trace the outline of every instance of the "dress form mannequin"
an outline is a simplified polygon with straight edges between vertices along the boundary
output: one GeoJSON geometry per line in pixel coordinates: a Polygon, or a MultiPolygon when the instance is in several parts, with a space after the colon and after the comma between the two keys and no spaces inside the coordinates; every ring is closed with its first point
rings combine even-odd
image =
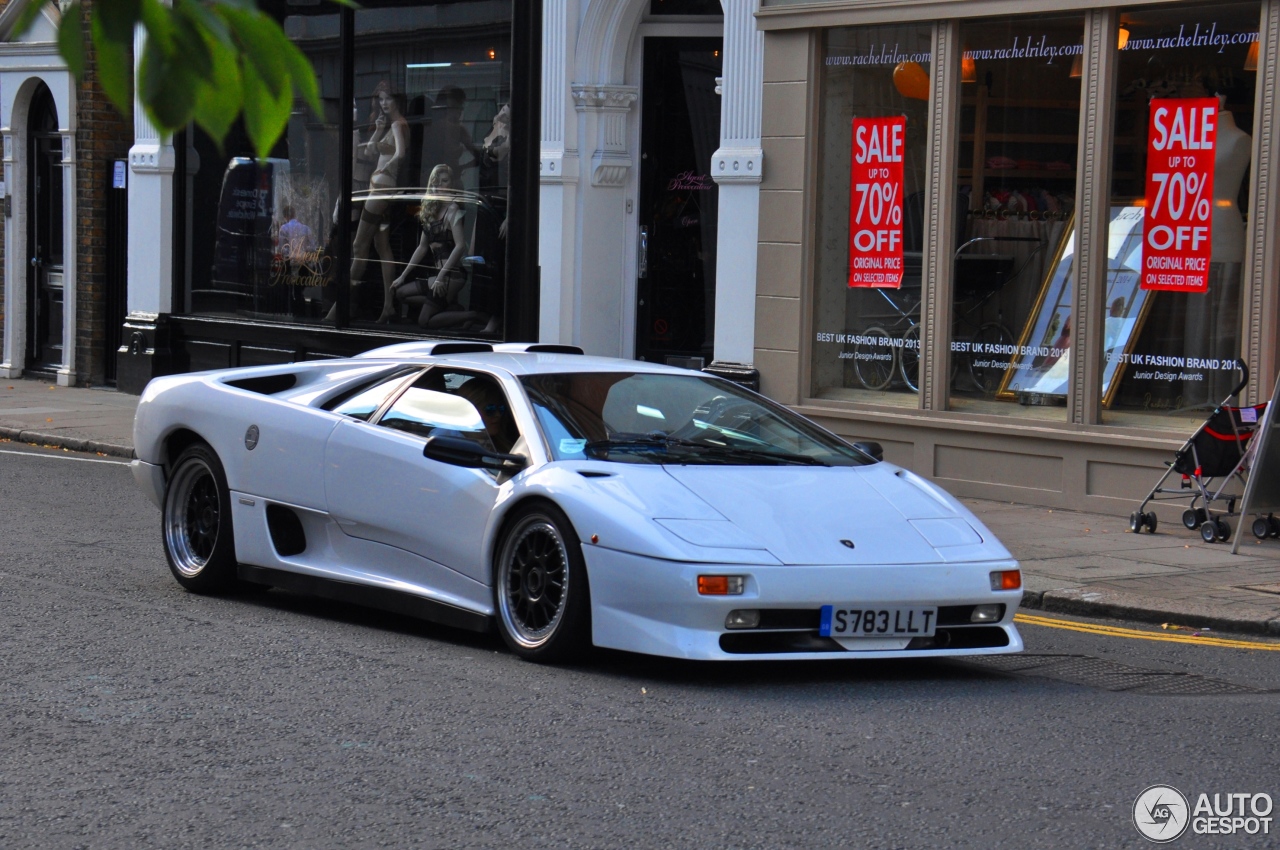
{"type": "MultiPolygon", "coordinates": [[[[384,291],[383,309],[377,321],[387,322],[393,311],[392,292],[394,255],[390,243],[385,214],[390,202],[389,198],[376,196],[395,187],[398,170],[408,151],[409,128],[388,83],[382,80],[374,90],[373,133],[360,151],[364,159],[376,158],[376,165],[369,180],[370,197],[364,202],[353,243],[350,276],[353,285],[357,284],[364,272],[371,249],[375,249],[381,262],[384,291]]],[[[329,319],[336,312],[331,309],[329,319]]]]}
{"type": "MultiPolygon", "coordinates": [[[[1245,252],[1246,235],[1244,221],[1237,204],[1240,187],[1251,161],[1252,137],[1238,127],[1231,112],[1225,109],[1226,95],[1218,94],[1219,106],[1214,162],[1211,249],[1208,291],[1186,296],[1185,352],[1188,356],[1225,359],[1239,356],[1240,300],[1241,271],[1245,252]]],[[[1234,373],[1215,370],[1207,373],[1203,382],[1184,382],[1183,404],[1211,404],[1221,400],[1236,379],[1234,373]]]]}
{"type": "Polygon", "coordinates": [[[1251,137],[1236,125],[1233,114],[1225,109],[1226,96],[1220,94],[1214,168],[1214,200],[1212,222],[1211,263],[1242,263],[1244,258],[1245,238],[1244,222],[1236,202],[1245,173],[1249,166],[1251,157],[1251,137]]]}

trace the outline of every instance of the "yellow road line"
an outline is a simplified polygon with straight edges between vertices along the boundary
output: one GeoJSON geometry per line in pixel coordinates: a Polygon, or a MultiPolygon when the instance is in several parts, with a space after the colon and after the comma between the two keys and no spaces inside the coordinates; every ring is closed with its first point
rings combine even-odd
{"type": "Polygon", "coordinates": [[[1019,613],[1014,617],[1016,623],[1075,631],[1084,633],[1127,638],[1241,649],[1280,651],[1280,643],[1262,642],[1146,631],[1057,619],[1019,613]]]}

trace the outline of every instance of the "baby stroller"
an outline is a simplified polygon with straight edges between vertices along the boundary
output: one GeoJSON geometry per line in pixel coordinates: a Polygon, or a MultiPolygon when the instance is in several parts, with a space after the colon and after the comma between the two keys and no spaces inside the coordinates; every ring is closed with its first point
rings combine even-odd
{"type": "MultiPolygon", "coordinates": [[[[1140,533],[1144,528],[1153,533],[1157,526],[1156,515],[1144,510],[1153,501],[1190,501],[1182,516],[1182,524],[1189,529],[1199,529],[1203,540],[1209,543],[1228,540],[1232,530],[1226,518],[1235,516],[1235,504],[1242,498],[1245,479],[1252,455],[1248,445],[1267,406],[1266,402],[1252,406],[1232,407],[1227,403],[1248,384],[1249,371],[1243,360],[1236,361],[1243,374],[1241,381],[1213,411],[1208,418],[1175,454],[1166,471],[1130,518],[1130,531],[1140,533]],[[1176,473],[1181,479],[1178,487],[1164,487],[1165,482],[1176,473]]],[[[1280,522],[1267,517],[1267,532],[1280,531],[1280,522]]]]}

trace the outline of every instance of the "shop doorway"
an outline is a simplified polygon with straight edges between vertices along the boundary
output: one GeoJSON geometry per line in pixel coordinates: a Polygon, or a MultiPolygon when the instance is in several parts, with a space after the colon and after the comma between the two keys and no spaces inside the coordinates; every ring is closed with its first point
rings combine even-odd
{"type": "Polygon", "coordinates": [[[722,66],[720,38],[646,37],[643,43],[640,179],[638,219],[636,358],[699,369],[712,361],[718,191],[711,177],[711,158],[720,145],[720,98],[715,89],[722,66]]]}
{"type": "Polygon", "coordinates": [[[28,257],[27,344],[25,370],[30,373],[54,375],[63,363],[64,268],[63,263],[63,151],[56,106],[49,88],[41,84],[33,96],[28,121],[27,253],[28,257]]]}

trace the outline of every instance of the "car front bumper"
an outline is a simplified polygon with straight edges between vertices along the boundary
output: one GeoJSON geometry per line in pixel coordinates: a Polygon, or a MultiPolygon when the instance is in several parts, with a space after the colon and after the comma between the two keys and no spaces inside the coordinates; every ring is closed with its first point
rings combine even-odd
{"type": "Polygon", "coordinates": [[[669,562],[584,544],[591,594],[593,642],[598,646],[669,657],[704,660],[898,658],[1012,653],[1023,650],[1022,640],[1012,622],[1023,591],[991,591],[990,572],[1018,568],[1014,561],[890,566],[751,566],[669,562]],[[875,607],[938,606],[940,615],[936,638],[859,638],[838,640],[819,637],[816,624],[817,610],[827,604],[875,607]],[[744,575],[746,589],[742,595],[708,596],[697,593],[698,575],[744,575]],[[954,616],[967,605],[1004,604],[1003,618],[992,623],[943,622],[944,610],[954,616]],[[728,630],[725,617],[736,608],[770,612],[758,629],[728,630]]]}
{"type": "Polygon", "coordinates": [[[165,489],[164,469],[161,465],[148,463],[141,460],[135,459],[130,462],[130,469],[137,485],[157,507],[163,509],[163,500],[165,489]]]}

